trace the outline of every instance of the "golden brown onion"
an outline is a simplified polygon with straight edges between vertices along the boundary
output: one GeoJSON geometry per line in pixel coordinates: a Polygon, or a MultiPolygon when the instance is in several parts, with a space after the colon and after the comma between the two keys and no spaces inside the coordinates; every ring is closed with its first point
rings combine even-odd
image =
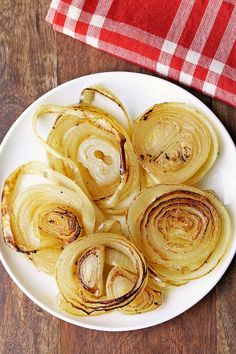
{"type": "MultiPolygon", "coordinates": [[[[128,304],[142,292],[146,285],[148,278],[146,263],[142,255],[133,245],[120,235],[108,233],[100,233],[91,235],[77,240],[66,247],[59,258],[57,265],[57,282],[61,295],[61,307],[67,311],[79,315],[93,315],[120,308],[128,304]],[[106,255],[107,250],[116,252],[127,258],[133,270],[132,276],[132,284],[127,291],[123,291],[122,294],[107,295],[107,286],[113,288],[113,279],[112,274],[117,267],[109,267],[106,255]],[[107,279],[105,279],[106,276],[105,267],[109,268],[107,279]],[[108,285],[104,288],[105,280],[108,285]]],[[[123,271],[122,264],[120,270],[123,271]]]]}
{"type": "MultiPolygon", "coordinates": [[[[154,290],[149,287],[145,287],[142,292],[141,292],[127,305],[120,308],[119,310],[127,314],[136,314],[154,310],[160,306],[162,302],[162,292],[154,290]]],[[[124,295],[132,289],[135,283],[135,276],[131,273],[124,269],[118,267],[114,267],[110,272],[108,276],[106,285],[107,293],[109,298],[119,297],[124,295]]]]}
{"type": "MultiPolygon", "coordinates": [[[[51,255],[49,249],[56,249],[60,250],[64,245],[72,242],[79,237],[93,232],[96,226],[103,220],[103,216],[88,198],[78,185],[66,177],[52,170],[42,163],[34,161],[23,165],[16,169],[6,180],[3,189],[1,210],[4,240],[11,248],[28,253],[43,250],[45,251],[31,257],[31,259],[43,269],[50,268],[50,262],[55,265],[54,260],[58,257],[58,252],[53,250],[51,255]],[[41,177],[40,183],[26,186],[23,190],[19,189],[24,177],[29,175],[31,176],[35,175],[41,177]]],[[[50,273],[50,269],[46,272],[50,273]]]]}
{"type": "Polygon", "coordinates": [[[134,201],[129,210],[127,220],[131,236],[133,241],[146,258],[150,268],[152,280],[155,280],[155,276],[159,276],[164,283],[174,284],[178,285],[192,279],[200,277],[211,271],[218,263],[225,253],[228,246],[231,234],[230,218],[225,208],[210,191],[201,191],[192,187],[181,185],[160,185],[149,188],[142,192],[134,201]]]}
{"type": "Polygon", "coordinates": [[[105,259],[105,250],[104,246],[96,246],[89,249],[84,252],[80,258],[77,265],[79,279],[84,288],[96,296],[99,297],[103,295],[103,271],[105,259]]]}
{"type": "Polygon", "coordinates": [[[169,102],[155,105],[148,110],[135,121],[133,133],[133,146],[139,161],[143,168],[158,181],[162,183],[180,183],[193,184],[200,180],[212,166],[216,159],[218,151],[218,144],[217,137],[214,130],[203,113],[183,103],[169,102]]]}
{"type": "Polygon", "coordinates": [[[136,195],[139,190],[139,168],[138,164],[129,135],[126,130],[116,119],[106,112],[92,105],[88,97],[95,90],[92,88],[87,88],[83,95],[85,98],[80,105],[64,107],[58,106],[42,106],[36,113],[33,119],[33,126],[37,137],[48,153],[49,163],[52,168],[74,180],[83,190],[88,196],[96,202],[98,206],[106,210],[107,213],[124,213],[128,206],[131,199],[136,195]],[[58,117],[50,133],[46,142],[40,137],[37,131],[37,120],[47,113],[57,113],[58,117]]]}
{"type": "Polygon", "coordinates": [[[86,105],[97,107],[102,109],[106,106],[106,112],[113,116],[115,116],[117,121],[124,127],[129,135],[131,134],[131,126],[129,117],[127,112],[121,101],[110,91],[102,85],[95,85],[84,89],[81,94],[81,99],[80,103],[86,105]]]}

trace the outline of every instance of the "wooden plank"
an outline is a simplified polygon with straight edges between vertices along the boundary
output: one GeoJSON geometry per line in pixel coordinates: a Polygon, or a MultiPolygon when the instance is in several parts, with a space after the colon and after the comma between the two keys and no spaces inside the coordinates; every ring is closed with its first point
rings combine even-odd
{"type": "Polygon", "coordinates": [[[235,144],[236,144],[236,109],[231,106],[227,105],[220,101],[216,99],[212,100],[212,110],[221,121],[231,136],[235,144]]]}
{"type": "Polygon", "coordinates": [[[59,331],[60,321],[54,318],[41,309],[25,296],[13,282],[9,277],[1,264],[0,269],[0,280],[1,284],[0,299],[0,314],[1,318],[0,329],[0,354],[36,354],[40,353],[45,354],[49,353],[55,354],[59,353],[60,344],[59,335],[59,331]]]}
{"type": "MultiPolygon", "coordinates": [[[[18,116],[27,106],[44,93],[56,85],[56,44],[53,32],[44,21],[49,1],[42,0],[38,1],[22,0],[14,2],[10,0],[1,1],[0,44],[0,102],[1,106],[0,127],[0,139],[2,139],[8,129],[18,116]]],[[[10,279],[1,265],[0,272],[0,347],[0,354],[6,354],[10,353],[19,354],[49,353],[53,354],[59,353],[60,343],[58,339],[60,321],[54,318],[42,310],[24,295],[10,279]]]]}
{"type": "MultiPolygon", "coordinates": [[[[65,322],[61,322],[61,354],[84,353],[88,354],[97,353],[123,353],[121,354],[140,352],[160,354],[165,353],[175,354],[179,353],[194,354],[215,354],[216,350],[216,330],[215,307],[215,289],[204,300],[182,315],[175,319],[164,324],[147,329],[133,332],[115,333],[100,332],[88,330],[73,326],[65,322]]],[[[130,71],[150,73],[146,70],[88,46],[63,35],[57,33],[58,69],[58,84],[65,82],[71,79],[96,72],[111,71],[130,71]]],[[[192,91],[203,100],[208,104],[212,103],[210,98],[192,91]]]]}
{"type": "Polygon", "coordinates": [[[125,354],[133,353],[158,354],[200,354],[216,354],[216,348],[215,308],[214,292],[212,292],[199,303],[191,309],[178,317],[170,321],[160,325],[141,330],[129,332],[118,332],[114,333],[93,331],[73,326],[67,323],[61,323],[62,327],[61,338],[61,354],[70,354],[74,353],[81,354],[85,353],[88,354],[100,353],[107,354],[116,354],[120,353],[125,354]]]}
{"type": "MultiPolygon", "coordinates": [[[[236,264],[235,259],[226,273],[219,283],[216,288],[216,308],[217,330],[217,354],[232,354],[236,353],[236,343],[235,339],[236,329],[236,303],[235,299],[236,289],[236,264]]],[[[212,100],[212,109],[224,125],[228,131],[235,142],[236,142],[236,110],[232,107],[228,106],[217,100],[212,100]]],[[[232,168],[236,168],[233,165],[232,168]]]]}
{"type": "Polygon", "coordinates": [[[236,289],[236,264],[235,259],[224,276],[220,281],[216,288],[216,310],[217,332],[217,354],[236,354],[236,343],[235,339],[236,329],[236,303],[235,299],[236,289]]]}

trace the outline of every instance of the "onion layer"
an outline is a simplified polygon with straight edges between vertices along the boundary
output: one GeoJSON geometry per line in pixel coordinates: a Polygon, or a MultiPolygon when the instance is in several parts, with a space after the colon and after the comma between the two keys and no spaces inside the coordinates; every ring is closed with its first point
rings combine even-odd
{"type": "Polygon", "coordinates": [[[167,103],[157,104],[147,111],[135,122],[133,134],[133,145],[139,161],[143,168],[161,183],[180,183],[193,184],[200,180],[211,167],[216,159],[218,151],[218,143],[216,135],[213,129],[204,115],[195,109],[183,103],[169,102],[167,103]]]}
{"type": "Polygon", "coordinates": [[[123,214],[128,207],[130,200],[139,192],[139,167],[128,132],[116,119],[106,112],[92,105],[89,98],[96,91],[110,100],[110,96],[104,92],[93,88],[89,88],[84,91],[83,96],[85,98],[80,105],[67,107],[57,106],[42,106],[36,113],[33,119],[33,126],[37,137],[48,153],[49,163],[52,168],[74,180],[84,191],[88,196],[96,202],[98,206],[106,210],[107,213],[123,214]],[[51,131],[46,142],[40,137],[37,131],[37,120],[47,113],[57,113],[58,117],[51,131]]]}
{"type": "MultiPolygon", "coordinates": [[[[138,294],[129,304],[119,309],[123,312],[127,314],[136,314],[154,310],[160,306],[162,302],[162,292],[154,290],[147,286],[143,291],[138,294]]],[[[131,273],[126,270],[116,267],[110,271],[107,281],[107,293],[109,298],[119,297],[124,295],[132,289],[135,283],[135,276],[131,273]]]]}
{"type": "Polygon", "coordinates": [[[146,258],[152,274],[152,281],[157,275],[166,283],[178,285],[192,279],[200,277],[211,271],[218,263],[225,253],[231,236],[230,218],[225,208],[210,191],[201,191],[192,187],[181,185],[160,185],[147,189],[136,198],[129,209],[127,220],[129,226],[129,230],[133,241],[146,258]]]}
{"type": "Polygon", "coordinates": [[[62,249],[54,248],[56,249],[51,248],[47,248],[45,249],[41,249],[36,252],[34,252],[30,253],[29,258],[35,265],[37,269],[45,273],[47,273],[53,276],[57,275],[56,274],[56,265],[59,257],[61,253],[62,249]]]}
{"type": "MultiPolygon", "coordinates": [[[[66,247],[59,258],[57,265],[57,283],[61,293],[61,307],[67,311],[79,315],[83,315],[98,314],[122,307],[128,304],[142,292],[146,285],[148,278],[146,263],[142,255],[133,245],[120,235],[108,233],[95,234],[79,239],[66,247]],[[107,288],[113,287],[114,278],[113,275],[118,267],[110,268],[106,261],[106,250],[113,250],[121,254],[128,259],[133,268],[132,279],[132,286],[121,294],[107,294],[107,288]],[[104,282],[107,282],[106,290],[103,286],[104,282]],[[105,279],[107,273],[107,279],[105,279]]],[[[123,268],[119,268],[122,273],[123,268]]]]}
{"type": "Polygon", "coordinates": [[[60,249],[65,244],[71,243],[79,237],[93,232],[95,228],[103,219],[102,215],[80,188],[80,187],[66,177],[52,170],[45,165],[39,162],[31,162],[17,168],[7,179],[3,188],[1,212],[2,216],[3,236],[6,243],[11,247],[19,251],[28,253],[43,250],[36,256],[31,257],[38,264],[46,263],[41,268],[47,268],[53,261],[56,258],[57,252],[53,251],[51,255],[49,249],[60,249]],[[36,184],[25,187],[21,192],[20,186],[22,178],[27,175],[36,175],[41,177],[40,184],[36,184]]]}

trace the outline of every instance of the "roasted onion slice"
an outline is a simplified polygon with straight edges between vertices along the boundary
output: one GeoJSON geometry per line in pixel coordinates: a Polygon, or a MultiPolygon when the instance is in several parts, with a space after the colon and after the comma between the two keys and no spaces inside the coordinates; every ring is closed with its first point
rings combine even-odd
{"type": "MultiPolygon", "coordinates": [[[[50,165],[53,169],[73,179],[98,206],[106,210],[107,213],[124,213],[128,206],[130,201],[139,191],[139,167],[129,135],[126,130],[113,116],[89,103],[88,97],[79,105],[67,107],[57,106],[42,106],[36,113],[33,119],[33,126],[37,137],[47,151],[50,165]],[[37,128],[37,120],[48,113],[57,113],[58,117],[48,136],[47,142],[42,139],[38,133],[37,128]]],[[[87,89],[90,95],[92,88],[87,89]]],[[[86,96],[86,92],[84,92],[82,97],[86,96]]]]}
{"type": "Polygon", "coordinates": [[[84,288],[93,294],[97,297],[103,296],[103,271],[105,259],[105,246],[96,246],[91,248],[90,248],[84,252],[84,253],[80,258],[77,265],[78,272],[78,276],[84,288]]]}
{"type": "Polygon", "coordinates": [[[224,255],[229,244],[231,233],[230,218],[225,208],[210,191],[201,191],[193,187],[181,185],[159,185],[149,188],[142,192],[134,201],[129,210],[127,220],[131,236],[133,241],[146,258],[152,274],[152,281],[157,275],[165,284],[174,284],[178,285],[192,279],[201,277],[211,271],[218,263],[224,255]]]}
{"type": "Polygon", "coordinates": [[[216,134],[205,115],[188,105],[181,103],[169,102],[155,105],[135,121],[133,133],[133,145],[139,161],[144,169],[161,183],[173,183],[177,184],[182,183],[189,184],[193,184],[200,180],[212,166],[216,159],[218,152],[218,143],[216,134]]]}
{"type": "Polygon", "coordinates": [[[102,220],[102,215],[80,188],[80,187],[68,178],[52,170],[42,163],[34,161],[23,165],[16,169],[6,180],[3,188],[1,212],[2,217],[3,235],[5,242],[11,247],[15,249],[26,253],[44,250],[44,252],[39,252],[38,256],[33,256],[32,259],[36,259],[36,264],[42,264],[45,260],[44,268],[46,269],[49,263],[54,261],[58,252],[53,251],[51,255],[49,249],[60,249],[65,244],[71,243],[79,237],[93,232],[95,228],[102,220]],[[40,178],[40,183],[27,185],[21,190],[20,186],[24,185],[24,180],[27,176],[31,179],[36,178],[40,178]]]}
{"type": "MultiPolygon", "coordinates": [[[[123,312],[127,314],[136,314],[151,311],[157,308],[161,305],[162,301],[162,292],[154,290],[149,287],[147,287],[139,294],[127,305],[119,309],[123,312]]],[[[107,293],[109,298],[119,297],[123,295],[132,289],[134,285],[135,281],[135,276],[131,273],[124,269],[118,267],[114,267],[109,274],[107,280],[106,289],[107,287],[107,293]]]]}
{"type": "Polygon", "coordinates": [[[129,135],[131,135],[131,125],[128,113],[120,100],[110,91],[105,87],[101,85],[94,85],[84,89],[81,94],[81,98],[80,103],[86,105],[97,107],[103,109],[104,105],[106,108],[106,113],[115,116],[117,121],[124,127],[129,135]]]}
{"type": "MultiPolygon", "coordinates": [[[[119,235],[110,233],[100,233],[87,236],[76,241],[67,246],[61,254],[57,264],[57,282],[61,295],[61,307],[68,312],[79,315],[94,315],[109,311],[113,309],[118,309],[126,305],[136,298],[144,289],[148,280],[148,276],[146,263],[141,253],[135,247],[123,237],[119,235]],[[112,250],[121,254],[128,259],[133,269],[131,286],[120,294],[107,294],[107,287],[104,287],[105,281],[109,284],[109,288],[113,286],[113,279],[112,275],[116,266],[108,271],[107,281],[106,276],[105,267],[109,266],[106,262],[106,250],[112,250]]],[[[122,267],[120,271],[125,271],[122,267]]]]}

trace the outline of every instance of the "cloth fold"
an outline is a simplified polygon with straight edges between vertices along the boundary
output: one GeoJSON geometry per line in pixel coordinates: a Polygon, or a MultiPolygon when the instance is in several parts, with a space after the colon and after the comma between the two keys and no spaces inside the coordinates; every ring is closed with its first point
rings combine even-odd
{"type": "Polygon", "coordinates": [[[149,0],[144,1],[138,0],[53,0],[47,13],[46,21],[53,25],[54,30],[61,32],[74,38],[119,57],[142,66],[156,72],[161,75],[180,82],[221,100],[236,107],[236,0],[149,0]]]}

